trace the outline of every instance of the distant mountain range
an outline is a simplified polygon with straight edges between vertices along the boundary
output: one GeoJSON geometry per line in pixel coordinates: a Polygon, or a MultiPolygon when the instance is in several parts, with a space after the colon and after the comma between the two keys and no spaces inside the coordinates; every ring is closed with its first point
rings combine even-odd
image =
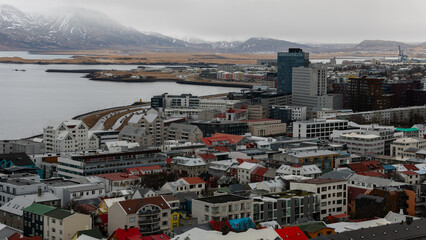
{"type": "MultiPolygon", "coordinates": [[[[95,11],[84,9],[74,9],[64,15],[55,17],[38,14],[26,13],[10,5],[0,5],[0,50],[78,50],[101,49],[117,49],[163,51],[184,51],[244,53],[270,53],[280,51],[286,51],[290,48],[302,48],[307,51],[316,52],[327,52],[351,50],[360,51],[396,51],[399,45],[405,49],[413,46],[401,42],[374,40],[366,40],[357,45],[353,44],[303,44],[269,38],[251,38],[244,42],[238,41],[229,42],[225,41],[213,42],[208,42],[200,40],[194,41],[187,41],[155,33],[144,33],[120,24],[103,14],[95,11]]],[[[426,42],[418,46],[426,47],[426,42]]]]}

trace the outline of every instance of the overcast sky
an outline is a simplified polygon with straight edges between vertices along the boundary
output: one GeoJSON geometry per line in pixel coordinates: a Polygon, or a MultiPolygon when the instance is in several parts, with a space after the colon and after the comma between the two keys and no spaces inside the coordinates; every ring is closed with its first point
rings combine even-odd
{"type": "Polygon", "coordinates": [[[0,0],[0,3],[9,4],[26,11],[35,11],[54,12],[58,9],[68,9],[72,7],[81,7],[100,11],[123,24],[147,32],[156,32],[175,37],[191,37],[214,41],[221,40],[245,40],[250,37],[268,37],[305,43],[357,43],[366,39],[395,40],[409,42],[426,42],[426,0],[258,0],[0,0]]]}

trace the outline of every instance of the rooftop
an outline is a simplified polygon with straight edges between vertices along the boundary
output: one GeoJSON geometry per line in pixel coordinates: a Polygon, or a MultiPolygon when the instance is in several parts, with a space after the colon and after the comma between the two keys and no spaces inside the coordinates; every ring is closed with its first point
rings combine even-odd
{"type": "Polygon", "coordinates": [[[235,201],[248,200],[247,198],[235,195],[220,195],[222,196],[217,196],[202,198],[196,200],[214,204],[221,203],[233,202],[235,201]]]}
{"type": "Polygon", "coordinates": [[[277,199],[282,198],[288,198],[304,196],[309,196],[313,194],[314,193],[310,192],[299,190],[291,190],[289,191],[265,195],[263,196],[268,197],[269,197],[277,199]]]}
{"type": "Polygon", "coordinates": [[[135,175],[131,175],[127,173],[107,173],[103,174],[95,175],[101,178],[108,179],[106,180],[113,181],[125,180],[132,179],[139,179],[139,177],[135,175]]]}
{"type": "Polygon", "coordinates": [[[314,179],[309,179],[300,181],[301,183],[314,184],[325,184],[339,182],[346,182],[346,180],[339,179],[323,178],[312,178],[314,179]]]}
{"type": "Polygon", "coordinates": [[[72,212],[62,209],[57,208],[45,214],[46,216],[51,217],[57,219],[61,219],[61,220],[66,218],[74,214],[72,212]]]}
{"type": "Polygon", "coordinates": [[[56,209],[56,207],[44,205],[44,204],[35,203],[30,206],[23,209],[24,211],[29,212],[40,215],[43,215],[55,209],[56,209]]]}

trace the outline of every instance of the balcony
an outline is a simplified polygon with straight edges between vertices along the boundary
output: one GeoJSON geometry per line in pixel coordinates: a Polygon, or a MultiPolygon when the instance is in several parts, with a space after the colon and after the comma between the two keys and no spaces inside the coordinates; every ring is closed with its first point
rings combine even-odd
{"type": "Polygon", "coordinates": [[[155,215],[161,212],[160,211],[159,209],[155,209],[155,210],[142,211],[138,212],[138,215],[142,215],[144,216],[151,215],[155,215]]]}
{"type": "Polygon", "coordinates": [[[138,222],[139,224],[144,225],[149,224],[156,223],[160,221],[160,218],[158,217],[154,217],[152,218],[144,219],[140,219],[138,222]]]}
{"type": "Polygon", "coordinates": [[[140,228],[140,232],[144,235],[151,233],[154,233],[160,231],[160,226],[152,226],[150,227],[142,227],[140,228]]]}

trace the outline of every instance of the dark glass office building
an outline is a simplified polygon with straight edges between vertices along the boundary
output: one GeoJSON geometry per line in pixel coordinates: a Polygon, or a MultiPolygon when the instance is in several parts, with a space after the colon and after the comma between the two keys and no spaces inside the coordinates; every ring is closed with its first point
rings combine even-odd
{"type": "Polygon", "coordinates": [[[292,68],[295,67],[301,67],[299,66],[309,67],[309,53],[303,53],[302,49],[296,48],[290,48],[288,52],[278,52],[277,57],[277,88],[279,92],[287,94],[292,94],[292,68]]]}

